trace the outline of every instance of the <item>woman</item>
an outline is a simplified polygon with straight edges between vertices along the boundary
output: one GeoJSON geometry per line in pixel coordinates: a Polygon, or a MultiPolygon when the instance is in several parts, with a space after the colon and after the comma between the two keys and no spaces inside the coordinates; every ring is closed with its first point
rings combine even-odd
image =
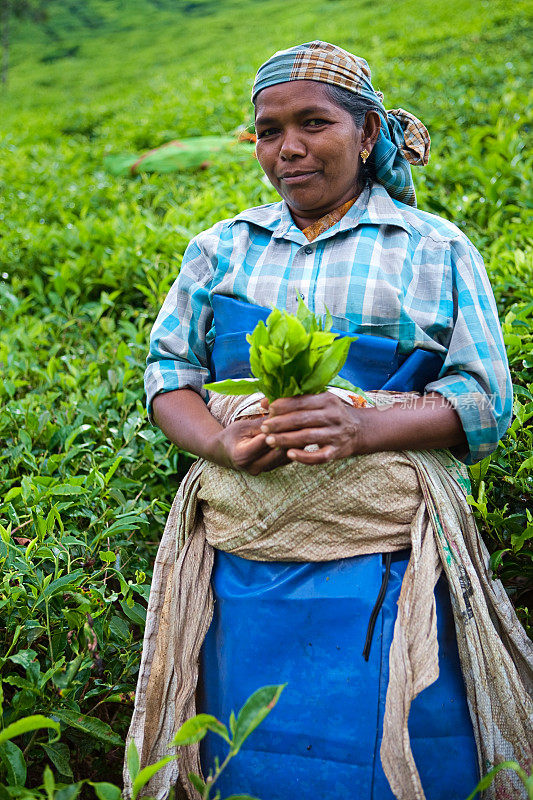
{"type": "MultiPolygon", "coordinates": [[[[528,757],[528,645],[504,593],[486,578],[486,559],[464,499],[465,478],[455,461],[435,449],[448,448],[466,464],[492,453],[511,418],[511,384],[495,304],[481,258],[466,237],[451,223],[417,210],[409,163],[427,163],[430,138],[421,122],[402,110],[387,113],[371,82],[367,62],[320,40],[277,53],[258,70],[254,87],[258,160],[283,202],[248,210],[194,238],[153,329],[146,380],[149,407],[157,425],[180,447],[200,456],[173,507],[156,566],[132,732],[147,764],[165,752],[176,726],[193,713],[198,655],[211,619],[212,605],[208,585],[215,547],[214,587],[217,610],[203,650],[205,709],[225,719],[260,684],[290,681],[281,703],[220,782],[223,795],[242,790],[273,800],[294,796],[370,798],[462,798],[474,787],[478,771],[511,756],[525,763],[528,757]],[[316,314],[329,309],[340,332],[357,334],[372,356],[353,360],[370,389],[421,389],[422,395],[378,396],[376,407],[355,408],[333,393],[261,403],[269,415],[243,414],[251,403],[217,398],[206,407],[204,382],[235,370],[231,355],[257,311],[276,306],[294,313],[299,294],[316,314]],[[443,567],[450,587],[472,722],[468,714],[444,577],[432,593],[443,567]],[[370,363],[382,343],[394,349],[384,379],[369,377],[370,363]],[[408,732],[407,719],[413,698],[434,683],[414,704],[408,732]],[[227,333],[230,349],[221,354],[219,344],[227,333]],[[196,518],[196,500],[202,500],[203,518],[196,518]],[[273,519],[288,495],[291,503],[273,519]],[[179,561],[171,553],[178,536],[179,561]],[[442,674],[438,681],[437,648],[442,674]]],[[[151,790],[163,794],[177,774],[169,767],[151,790]]],[[[500,788],[510,797],[522,796],[514,778],[500,777],[500,788]]],[[[190,755],[182,753],[181,790],[194,797],[184,777],[190,755]]],[[[209,742],[204,758],[217,754],[215,743],[209,742]]]]}

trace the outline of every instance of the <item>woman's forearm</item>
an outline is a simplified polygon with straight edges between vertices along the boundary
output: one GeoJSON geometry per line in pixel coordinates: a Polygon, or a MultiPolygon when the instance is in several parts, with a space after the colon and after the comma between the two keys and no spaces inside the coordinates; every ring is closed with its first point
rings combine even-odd
{"type": "Polygon", "coordinates": [[[181,449],[210,460],[216,460],[216,443],[220,433],[223,429],[219,422],[212,416],[203,400],[198,393],[190,389],[181,389],[160,394],[155,397],[153,403],[153,413],[154,421],[167,437],[171,441],[181,449]]]}
{"type": "Polygon", "coordinates": [[[266,438],[260,429],[262,417],[246,417],[223,427],[212,415],[202,399],[194,390],[181,389],[158,395],[154,398],[153,405],[154,420],[170,441],[182,449],[222,466],[255,474],[273,469],[287,461],[286,453],[274,452],[266,443],[266,438]]]}
{"type": "Polygon", "coordinates": [[[459,416],[448,400],[438,393],[432,393],[416,398],[408,398],[404,401],[387,407],[364,409],[364,413],[369,415],[363,430],[362,451],[367,453],[389,450],[446,448],[465,445],[467,441],[459,416]]]}

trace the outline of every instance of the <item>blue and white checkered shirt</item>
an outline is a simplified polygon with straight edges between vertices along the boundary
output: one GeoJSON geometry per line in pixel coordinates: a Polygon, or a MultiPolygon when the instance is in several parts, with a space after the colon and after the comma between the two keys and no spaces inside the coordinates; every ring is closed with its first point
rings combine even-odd
{"type": "Polygon", "coordinates": [[[381,184],[366,188],[341,220],[310,243],[294,223],[285,201],[249,209],[230,220],[222,221],[195,237],[186,249],[180,272],[160,311],[152,331],[145,380],[149,411],[155,394],[190,387],[205,396],[203,384],[211,379],[207,359],[215,337],[211,296],[218,293],[260,306],[277,307],[295,313],[299,292],[311,310],[321,315],[328,306],[336,328],[346,332],[385,336],[400,341],[400,352],[408,354],[418,347],[443,354],[445,359],[438,379],[425,387],[425,392],[437,392],[445,396],[457,410],[467,437],[469,452],[461,455],[466,463],[474,463],[492,452],[508,427],[512,411],[512,385],[496,305],[481,257],[467,237],[454,224],[391,199],[381,184]]]}

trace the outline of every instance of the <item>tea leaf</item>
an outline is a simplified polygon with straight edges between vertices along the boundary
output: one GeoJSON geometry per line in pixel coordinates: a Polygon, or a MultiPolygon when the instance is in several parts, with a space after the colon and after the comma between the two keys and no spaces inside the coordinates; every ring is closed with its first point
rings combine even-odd
{"type": "MultiPolygon", "coordinates": [[[[132,800],[136,800],[138,795],[141,790],[158,771],[176,758],[176,756],[166,756],[155,763],[140,770],[132,785],[132,800]]],[[[115,800],[115,798],[103,798],[103,800],[115,800]]]]}
{"type": "Polygon", "coordinates": [[[208,714],[199,714],[185,722],[180,728],[176,734],[171,744],[174,746],[182,746],[194,743],[203,739],[209,729],[219,735],[226,741],[230,741],[226,726],[213,716],[208,714]]]}
{"type": "Polygon", "coordinates": [[[72,769],[70,765],[70,750],[66,744],[58,742],[54,744],[46,743],[40,743],[40,745],[44,750],[52,763],[61,775],[69,778],[73,778],[72,769]]]}
{"type": "Polygon", "coordinates": [[[7,775],[7,779],[10,785],[17,786],[24,786],[26,782],[27,770],[26,763],[21,749],[11,741],[5,741],[0,746],[0,758],[6,769],[7,775]]]}
{"type": "Polygon", "coordinates": [[[203,795],[206,787],[205,783],[199,776],[192,772],[188,772],[188,778],[193,786],[199,793],[203,795]]]}
{"type": "Polygon", "coordinates": [[[119,787],[108,782],[98,782],[90,784],[92,785],[99,800],[121,800],[122,793],[119,787]]]}
{"type": "Polygon", "coordinates": [[[59,738],[60,728],[59,723],[47,718],[42,715],[33,715],[19,720],[5,727],[0,733],[0,745],[12,739],[25,733],[42,729],[51,729],[55,730],[59,738]]]}
{"type": "Polygon", "coordinates": [[[265,686],[258,690],[249,698],[241,709],[237,717],[233,741],[232,750],[238,752],[243,743],[248,737],[270,712],[277,702],[286,684],[279,685],[265,686]]]}
{"type": "Polygon", "coordinates": [[[210,391],[215,391],[222,394],[235,395],[245,395],[252,394],[255,392],[260,391],[260,385],[259,381],[249,380],[239,380],[228,379],[220,381],[208,383],[204,384],[204,388],[210,391]]]}
{"type": "Polygon", "coordinates": [[[133,782],[139,773],[140,769],[140,759],[137,747],[135,742],[133,738],[132,738],[128,746],[127,751],[127,766],[130,778],[132,782],[133,782]]]}
{"type": "Polygon", "coordinates": [[[123,743],[121,737],[116,734],[108,724],[98,718],[78,713],[65,709],[60,709],[53,712],[54,716],[62,722],[79,730],[89,736],[107,743],[121,746],[123,743]]]}

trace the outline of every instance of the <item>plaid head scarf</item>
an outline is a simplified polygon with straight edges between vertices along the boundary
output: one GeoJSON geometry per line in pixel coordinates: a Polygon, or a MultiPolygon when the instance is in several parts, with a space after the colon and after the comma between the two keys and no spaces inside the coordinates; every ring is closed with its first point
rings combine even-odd
{"type": "Polygon", "coordinates": [[[318,40],[277,52],[258,69],[252,92],[252,102],[261,90],[276,84],[297,80],[314,80],[343,88],[372,102],[381,119],[381,129],[368,163],[374,177],[384,186],[391,197],[416,207],[416,197],[409,164],[427,164],[429,159],[430,141],[429,133],[421,121],[403,109],[386,111],[383,102],[383,95],[372,87],[370,68],[364,59],[353,55],[337,46],[318,40]]]}

